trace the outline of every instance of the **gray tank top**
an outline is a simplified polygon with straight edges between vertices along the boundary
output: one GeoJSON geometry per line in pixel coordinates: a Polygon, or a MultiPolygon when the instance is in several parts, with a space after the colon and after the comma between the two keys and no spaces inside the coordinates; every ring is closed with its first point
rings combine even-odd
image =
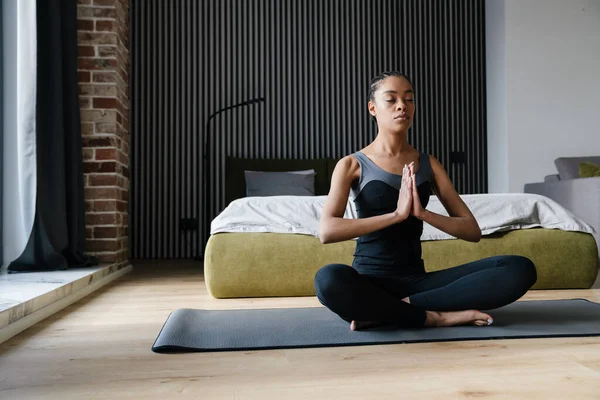
{"type": "MultiPolygon", "coordinates": [[[[423,222],[413,216],[409,216],[406,220],[358,238],[354,256],[353,266],[361,273],[370,274],[384,274],[393,275],[425,272],[423,261],[421,257],[421,243],[420,239],[423,228],[423,222]]],[[[366,218],[393,212],[397,206],[397,202],[402,182],[402,175],[394,174],[382,169],[363,153],[359,151],[353,154],[360,166],[360,178],[351,186],[351,194],[355,203],[358,218],[366,218]]],[[[418,168],[416,172],[417,191],[423,208],[427,206],[431,192],[433,175],[428,155],[420,152],[418,168]]]]}

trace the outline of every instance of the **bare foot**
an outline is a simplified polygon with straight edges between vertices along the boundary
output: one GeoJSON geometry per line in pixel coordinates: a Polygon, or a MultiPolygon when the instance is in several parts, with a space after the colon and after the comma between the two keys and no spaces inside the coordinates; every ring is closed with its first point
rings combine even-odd
{"type": "Polygon", "coordinates": [[[464,325],[488,326],[492,324],[493,320],[491,316],[477,310],[464,310],[466,311],[446,312],[441,312],[427,311],[425,326],[436,327],[464,325]]]}
{"type": "Polygon", "coordinates": [[[353,320],[351,323],[350,328],[353,331],[361,330],[379,326],[384,325],[383,323],[372,321],[357,321],[353,320]]]}

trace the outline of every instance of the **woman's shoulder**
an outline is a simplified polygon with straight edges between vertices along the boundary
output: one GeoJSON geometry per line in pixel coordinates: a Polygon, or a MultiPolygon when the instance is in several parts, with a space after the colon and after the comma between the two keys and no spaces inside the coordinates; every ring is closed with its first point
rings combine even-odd
{"type": "Polygon", "coordinates": [[[342,157],[336,164],[335,169],[341,172],[352,179],[359,173],[360,169],[360,165],[356,157],[356,153],[352,153],[342,157]]]}
{"type": "Polygon", "coordinates": [[[427,161],[433,166],[434,162],[436,164],[440,164],[439,160],[433,155],[426,152],[423,152],[419,150],[415,149],[419,156],[419,159],[427,161]]]}
{"type": "Polygon", "coordinates": [[[336,168],[340,168],[346,170],[351,170],[359,166],[355,153],[353,153],[344,156],[338,160],[336,164],[336,168]]]}
{"type": "Polygon", "coordinates": [[[436,182],[441,177],[448,175],[444,166],[438,159],[438,158],[431,154],[426,153],[422,153],[422,160],[426,160],[424,164],[423,172],[427,174],[432,182],[436,182]]]}
{"type": "Polygon", "coordinates": [[[434,155],[426,153],[422,153],[423,157],[428,161],[432,169],[438,169],[440,168],[444,169],[443,165],[441,163],[434,155]]]}

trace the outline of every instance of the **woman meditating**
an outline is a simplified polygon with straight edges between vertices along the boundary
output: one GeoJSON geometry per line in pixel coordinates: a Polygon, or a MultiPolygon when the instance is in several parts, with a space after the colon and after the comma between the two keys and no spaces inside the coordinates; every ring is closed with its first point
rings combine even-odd
{"type": "Polygon", "coordinates": [[[397,72],[387,72],[375,77],[370,86],[368,108],[378,126],[378,133],[374,141],[363,149],[340,160],[333,173],[330,191],[322,213],[319,228],[320,240],[325,244],[358,238],[352,266],[332,263],[321,268],[315,276],[315,290],[320,302],[349,323],[352,331],[384,324],[390,324],[407,327],[427,327],[471,324],[479,326],[491,325],[493,318],[482,310],[490,310],[504,306],[521,298],[537,280],[535,265],[526,257],[510,255],[490,257],[436,272],[426,272],[422,258],[420,239],[425,222],[457,238],[476,243],[481,239],[481,231],[475,218],[458,194],[443,167],[435,157],[420,152],[407,143],[407,134],[415,114],[414,89],[407,77],[397,72]],[[432,189],[448,212],[448,217],[425,209],[432,189]],[[359,219],[342,218],[351,192],[359,219]]]}

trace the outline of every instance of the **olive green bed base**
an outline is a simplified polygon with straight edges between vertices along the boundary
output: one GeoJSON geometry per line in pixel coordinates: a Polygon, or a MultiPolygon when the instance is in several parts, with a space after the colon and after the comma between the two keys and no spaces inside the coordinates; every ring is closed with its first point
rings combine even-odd
{"type": "MultiPolygon", "coordinates": [[[[355,244],[353,240],[323,245],[317,238],[306,235],[267,233],[218,233],[210,237],[205,251],[204,270],[205,281],[210,294],[216,298],[289,296],[315,296],[313,280],[317,270],[328,263],[352,263],[355,244]]],[[[598,250],[593,236],[586,233],[537,228],[536,229],[516,230],[484,237],[477,244],[459,240],[422,241],[422,256],[427,271],[440,270],[490,256],[510,254],[527,256],[536,264],[538,279],[532,289],[589,289],[595,281],[598,271],[598,250]]]]}

